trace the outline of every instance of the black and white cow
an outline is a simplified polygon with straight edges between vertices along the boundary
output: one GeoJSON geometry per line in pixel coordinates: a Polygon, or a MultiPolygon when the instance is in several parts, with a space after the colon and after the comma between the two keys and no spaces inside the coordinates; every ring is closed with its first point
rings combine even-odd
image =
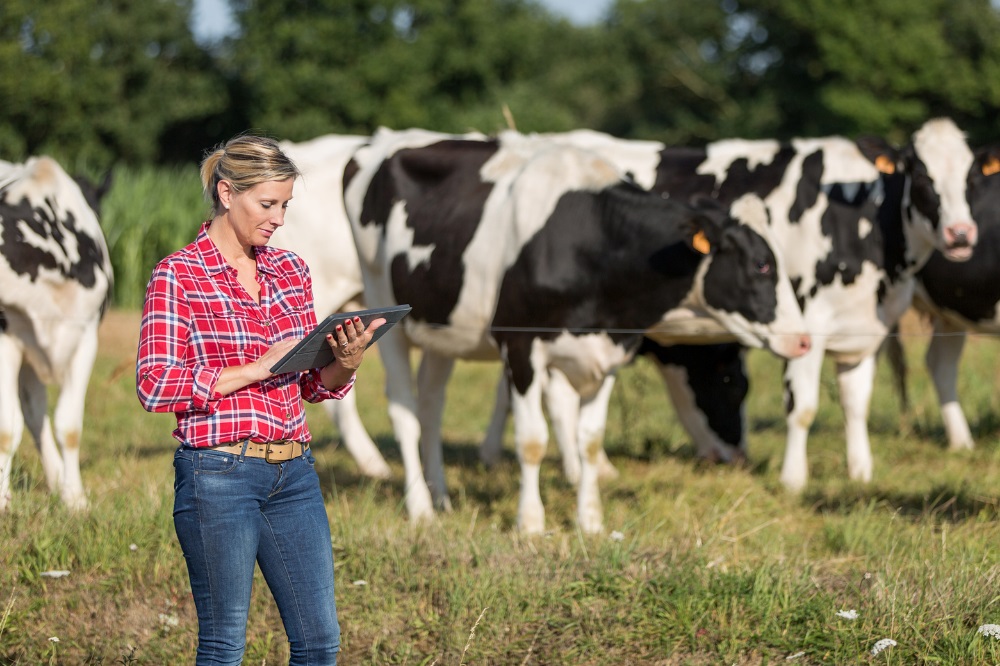
{"type": "MultiPolygon", "coordinates": [[[[286,217],[287,224],[273,242],[302,256],[311,267],[317,311],[320,318],[334,312],[363,307],[363,284],[353,239],[343,206],[342,181],[344,168],[358,148],[367,141],[368,137],[328,135],[302,143],[285,142],[281,145],[302,172],[286,217]]],[[[655,347],[649,356],[656,359],[680,418],[701,455],[727,461],[744,450],[742,402],[747,383],[741,372],[742,347],[735,345],[706,345],[694,347],[655,347]]],[[[323,403],[339,429],[345,446],[358,463],[360,473],[376,478],[388,478],[391,471],[362,424],[352,392],[343,400],[323,403]]],[[[545,391],[550,415],[568,479],[575,483],[579,480],[579,460],[575,437],[579,396],[555,370],[545,391]]],[[[490,466],[499,459],[509,400],[506,382],[500,381],[496,392],[500,404],[480,450],[483,461],[490,466]]],[[[600,464],[602,479],[616,474],[602,453],[600,464]]],[[[486,140],[482,134],[462,134],[464,140],[486,140]]],[[[427,140],[436,142],[441,136],[428,133],[427,140]]],[[[645,353],[646,342],[638,353],[645,353]]],[[[643,142],[631,142],[635,148],[643,142]]]]}
{"type": "Polygon", "coordinates": [[[872,478],[872,461],[866,423],[874,376],[876,353],[882,341],[910,303],[914,274],[938,247],[953,262],[967,259],[976,240],[976,226],[965,199],[967,166],[956,173],[952,161],[969,151],[964,136],[949,119],[927,121],[901,156],[905,174],[897,171],[896,154],[885,142],[873,140],[855,142],[839,137],[795,140],[791,142],[730,140],[713,143],[704,148],[669,148],[653,142],[624,141],[587,131],[547,137],[593,149],[654,192],[681,198],[710,195],[725,203],[752,192],[767,201],[772,226],[814,341],[811,352],[788,362],[785,375],[788,435],[781,480],[789,490],[802,490],[807,480],[806,439],[818,405],[820,371],[824,352],[834,356],[846,422],[849,476],[866,482],[872,478]]]}
{"type": "Polygon", "coordinates": [[[36,157],[22,164],[0,164],[0,362],[0,503],[0,509],[6,508],[11,500],[9,479],[12,459],[22,437],[25,420],[39,448],[48,485],[71,509],[85,508],[86,500],[80,473],[79,456],[86,390],[96,353],[98,326],[109,296],[113,276],[108,249],[96,215],[77,185],[51,157],[36,157]],[[48,416],[46,384],[60,386],[53,426],[48,416]]]}
{"type": "Polygon", "coordinates": [[[577,522],[587,533],[603,529],[596,464],[603,440],[603,414],[596,420],[589,415],[591,404],[606,405],[612,373],[632,356],[645,330],[659,323],[664,336],[680,331],[689,335],[691,314],[714,321],[709,328],[790,358],[806,352],[810,343],[783,268],[773,252],[763,203],[753,195],[736,200],[731,207],[736,223],[715,206],[700,211],[622,181],[620,171],[592,152],[557,143],[473,141],[413,132],[382,132],[357,151],[345,177],[345,201],[360,258],[368,305],[375,307],[407,302],[414,308],[405,321],[380,341],[393,424],[406,467],[406,505],[413,521],[433,516],[432,499],[447,503],[439,441],[444,388],[455,359],[502,359],[509,379],[522,481],[517,525],[528,534],[545,529],[537,476],[549,437],[540,402],[550,371],[558,370],[581,397],[578,434],[581,462],[577,522]],[[412,390],[409,347],[422,348],[417,394],[412,390]],[[425,463],[430,490],[420,467],[425,463]]]}
{"type": "Polygon", "coordinates": [[[1000,145],[974,150],[950,152],[948,168],[959,177],[953,181],[958,188],[941,194],[940,201],[951,200],[951,205],[965,207],[978,226],[979,240],[967,262],[955,264],[936,252],[917,275],[918,281],[914,302],[916,307],[932,315],[934,333],[926,353],[925,361],[936,390],[949,447],[953,449],[974,449],[974,440],[958,398],[957,387],[958,367],[967,332],[1000,335],[1000,174],[1000,145]]]}

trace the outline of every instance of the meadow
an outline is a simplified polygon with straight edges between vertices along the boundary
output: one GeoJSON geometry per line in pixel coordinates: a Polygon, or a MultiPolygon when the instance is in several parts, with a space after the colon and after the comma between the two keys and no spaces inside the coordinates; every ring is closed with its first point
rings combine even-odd
{"type": "MultiPolygon", "coordinates": [[[[541,483],[549,531],[541,537],[523,538],[515,529],[519,475],[509,430],[502,462],[492,470],[481,467],[476,449],[490,417],[499,365],[460,363],[450,385],[444,418],[445,463],[454,510],[429,525],[410,526],[402,500],[402,462],[388,423],[379,358],[371,354],[356,388],[363,417],[394,472],[389,481],[362,478],[321,406],[308,406],[317,464],[332,526],[339,614],[343,633],[341,664],[403,665],[612,664],[1000,664],[1000,491],[998,341],[973,337],[966,348],[958,386],[979,447],[974,451],[948,452],[933,390],[922,365],[927,329],[911,315],[903,337],[910,366],[910,408],[903,414],[885,361],[880,362],[870,419],[876,478],[868,486],[846,481],[843,423],[830,364],[825,367],[820,409],[809,440],[811,481],[801,496],[788,495],[778,483],[785,433],[780,361],[761,351],[748,352],[751,388],[747,404],[749,463],[742,468],[701,463],[670,408],[659,375],[643,359],[623,369],[612,402],[605,447],[621,476],[603,485],[606,533],[588,537],[575,529],[575,490],[564,480],[554,443],[550,445],[541,483]],[[896,644],[871,654],[883,638],[896,644]]],[[[139,304],[153,261],[192,239],[202,212],[195,170],[119,172],[102,216],[116,271],[115,300],[102,325],[99,357],[90,384],[81,457],[90,510],[72,515],[48,494],[34,444],[27,435],[14,462],[12,507],[0,519],[0,665],[75,664],[191,664],[197,627],[184,563],[172,527],[172,416],[145,414],[135,397],[134,370],[139,304]]],[[[276,608],[258,575],[248,627],[246,665],[286,664],[287,648],[276,608]]]]}
{"type": "MultiPolygon", "coordinates": [[[[869,486],[845,481],[842,424],[831,374],[825,374],[820,412],[810,438],[811,482],[803,496],[787,496],[777,481],[784,441],[780,361],[762,352],[750,352],[749,465],[741,468],[700,463],[666,402],[662,383],[650,365],[641,360],[623,370],[612,403],[606,445],[621,477],[603,485],[607,533],[585,537],[574,528],[575,498],[551,445],[542,480],[549,532],[529,539],[515,532],[518,472],[509,431],[502,463],[490,471],[478,464],[477,447],[492,405],[496,364],[459,364],[449,392],[444,425],[446,471],[454,509],[429,526],[410,527],[402,501],[402,466],[388,423],[377,354],[369,358],[357,387],[364,418],[395,474],[386,482],[361,478],[322,407],[309,406],[317,460],[332,526],[344,664],[953,664],[1000,664],[1000,642],[978,628],[1000,622],[998,536],[997,351],[995,340],[970,340],[960,385],[979,446],[974,452],[947,452],[931,386],[919,362],[928,338],[914,325],[904,340],[911,365],[911,409],[903,415],[882,361],[870,421],[876,462],[875,479],[869,486]],[[897,642],[874,657],[869,651],[884,637],[897,642]]],[[[91,505],[88,512],[73,516],[50,497],[30,438],[15,458],[13,507],[0,520],[0,658],[1,664],[190,664],[196,639],[196,621],[182,557],[172,529],[172,416],[143,413],[134,395],[133,369],[138,313],[112,310],[103,322],[99,360],[90,384],[82,470],[91,505]]],[[[258,574],[248,631],[246,664],[285,664],[288,654],[279,617],[258,574]]]]}

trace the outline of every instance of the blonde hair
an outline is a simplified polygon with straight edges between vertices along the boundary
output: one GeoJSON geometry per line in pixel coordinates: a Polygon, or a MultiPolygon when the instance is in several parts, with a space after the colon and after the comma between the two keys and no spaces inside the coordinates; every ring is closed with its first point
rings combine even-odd
{"type": "Polygon", "coordinates": [[[228,181],[236,193],[242,192],[260,183],[270,181],[280,181],[299,176],[300,172],[290,158],[285,155],[275,140],[265,137],[247,134],[241,134],[220,145],[213,150],[207,153],[201,164],[200,173],[205,197],[212,205],[212,214],[218,214],[221,209],[217,185],[222,180],[228,181]]]}

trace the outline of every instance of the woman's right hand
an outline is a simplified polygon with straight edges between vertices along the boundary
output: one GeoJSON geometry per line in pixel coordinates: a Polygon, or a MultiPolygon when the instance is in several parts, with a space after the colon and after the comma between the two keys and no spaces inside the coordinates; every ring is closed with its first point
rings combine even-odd
{"type": "Polygon", "coordinates": [[[249,365],[253,366],[252,373],[254,377],[251,381],[263,381],[274,375],[269,369],[273,366],[299,343],[300,339],[286,339],[278,342],[273,345],[258,359],[249,365]]]}

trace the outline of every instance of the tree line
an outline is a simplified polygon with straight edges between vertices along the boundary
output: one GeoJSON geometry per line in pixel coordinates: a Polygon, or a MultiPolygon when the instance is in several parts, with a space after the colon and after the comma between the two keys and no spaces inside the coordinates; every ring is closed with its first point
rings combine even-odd
{"type": "Polygon", "coordinates": [[[193,0],[3,0],[0,15],[0,159],[18,161],[32,154],[49,153],[76,169],[106,169],[113,165],[159,165],[197,162],[206,148],[244,129],[298,142],[329,133],[369,134],[379,127],[492,132],[511,125],[522,131],[559,131],[587,127],[621,136],[687,144],[738,136],[744,138],[876,134],[900,143],[929,116],[951,115],[977,144],[997,140],[995,120],[1000,102],[1000,13],[989,0],[618,0],[600,23],[581,27],[553,15],[533,0],[229,0],[239,29],[216,44],[198,44],[190,28],[193,0]]]}

